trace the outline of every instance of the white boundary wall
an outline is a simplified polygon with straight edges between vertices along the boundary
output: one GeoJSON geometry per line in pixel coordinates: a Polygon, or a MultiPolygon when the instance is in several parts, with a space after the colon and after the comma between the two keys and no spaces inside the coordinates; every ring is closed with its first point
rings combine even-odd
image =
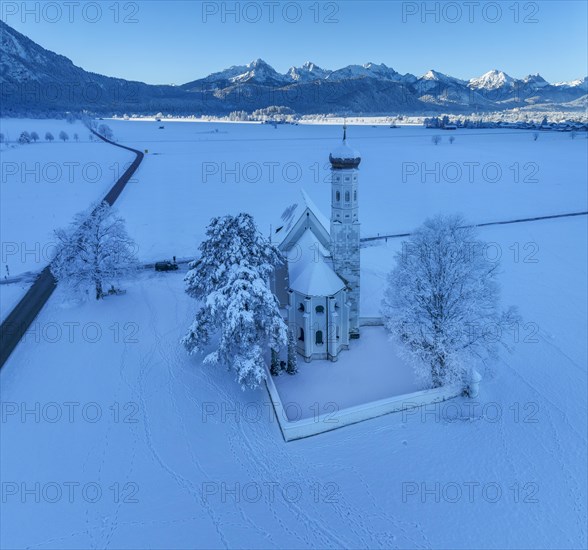
{"type": "Polygon", "coordinates": [[[285,409],[271,375],[268,370],[266,381],[266,385],[283,436],[286,441],[290,441],[308,437],[381,416],[383,415],[443,401],[457,397],[463,393],[463,387],[450,386],[420,391],[387,398],[343,409],[335,412],[304,419],[293,421],[288,420],[285,409]]]}

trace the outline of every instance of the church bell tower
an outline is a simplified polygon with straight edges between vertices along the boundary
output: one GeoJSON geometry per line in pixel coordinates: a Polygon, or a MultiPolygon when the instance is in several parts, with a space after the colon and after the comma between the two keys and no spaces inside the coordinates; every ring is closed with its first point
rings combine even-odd
{"type": "Polygon", "coordinates": [[[343,140],[340,146],[331,152],[329,158],[331,165],[332,203],[330,226],[331,250],[335,272],[347,283],[347,293],[350,309],[349,336],[353,338],[359,338],[360,278],[360,224],[358,214],[358,167],[361,161],[360,154],[347,144],[346,133],[346,125],[343,127],[343,140]]]}

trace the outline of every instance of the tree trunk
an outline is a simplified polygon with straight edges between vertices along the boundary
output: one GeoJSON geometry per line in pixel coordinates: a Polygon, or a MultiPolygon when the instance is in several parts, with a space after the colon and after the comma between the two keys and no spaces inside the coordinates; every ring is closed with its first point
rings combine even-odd
{"type": "Polygon", "coordinates": [[[96,300],[100,300],[103,296],[103,294],[102,285],[100,280],[96,280],[95,282],[96,294],[96,300]]]}
{"type": "Polygon", "coordinates": [[[436,388],[443,386],[443,376],[445,368],[445,361],[443,357],[438,357],[432,365],[432,379],[433,387],[436,388]]]}

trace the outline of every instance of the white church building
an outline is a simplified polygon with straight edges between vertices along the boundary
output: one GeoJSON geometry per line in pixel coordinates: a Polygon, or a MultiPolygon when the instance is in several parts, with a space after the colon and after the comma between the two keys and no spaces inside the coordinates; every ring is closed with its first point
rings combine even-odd
{"type": "Polygon", "coordinates": [[[278,298],[290,330],[294,333],[298,352],[308,361],[315,359],[327,359],[336,361],[341,351],[347,349],[351,339],[359,338],[360,260],[360,224],[358,214],[358,168],[361,161],[360,154],[348,145],[344,128],[343,142],[329,156],[331,167],[331,219],[325,218],[303,190],[301,203],[293,205],[283,213],[280,222],[272,231],[271,239],[287,259],[287,264],[277,269],[272,282],[273,291],[278,298]]]}

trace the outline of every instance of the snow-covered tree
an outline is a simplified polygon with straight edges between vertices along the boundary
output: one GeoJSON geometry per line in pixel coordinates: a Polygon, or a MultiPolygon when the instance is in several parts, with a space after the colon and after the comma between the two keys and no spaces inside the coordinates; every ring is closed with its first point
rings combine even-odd
{"type": "Polygon", "coordinates": [[[265,377],[265,363],[268,349],[278,352],[281,347],[287,345],[287,329],[279,310],[279,303],[271,291],[267,282],[274,269],[283,259],[279,251],[259,233],[250,214],[242,213],[236,216],[217,217],[212,220],[206,231],[207,238],[200,244],[201,257],[190,265],[190,270],[186,276],[186,293],[202,303],[194,320],[182,342],[189,353],[203,352],[214,333],[219,335],[215,349],[206,356],[205,363],[224,365],[235,372],[237,380],[243,388],[247,387],[256,388],[265,377]]]}
{"type": "Polygon", "coordinates": [[[18,141],[19,144],[29,144],[31,141],[31,137],[29,133],[30,132],[25,131],[20,134],[18,141]]]}
{"type": "Polygon", "coordinates": [[[279,352],[277,350],[271,349],[270,369],[270,373],[274,376],[278,375],[281,371],[280,366],[279,352]]]}
{"type": "Polygon", "coordinates": [[[52,133],[50,132],[46,132],[45,136],[45,140],[51,142],[54,140],[54,137],[52,133]]]}
{"type": "Polygon", "coordinates": [[[291,329],[288,332],[288,338],[287,361],[286,372],[291,375],[296,374],[298,370],[297,363],[297,353],[295,341],[294,337],[294,333],[291,329]]]}
{"type": "Polygon", "coordinates": [[[77,142],[79,141],[79,137],[78,133],[74,133],[73,136],[74,140],[77,142]]]}
{"type": "Polygon", "coordinates": [[[39,136],[37,132],[33,131],[32,133],[31,131],[30,137],[32,141],[37,142],[39,140],[39,136]]]}
{"type": "Polygon", "coordinates": [[[104,124],[100,124],[98,127],[97,132],[102,136],[107,139],[112,140],[113,136],[113,132],[111,128],[108,125],[104,124]]]}
{"type": "Polygon", "coordinates": [[[497,343],[504,341],[507,331],[519,319],[513,307],[503,313],[499,308],[499,287],[497,280],[499,264],[488,259],[486,244],[478,239],[475,229],[467,226],[461,216],[439,216],[428,220],[403,244],[402,251],[398,253],[396,266],[388,277],[388,285],[382,305],[382,314],[387,328],[400,344],[415,367],[416,374],[427,384],[434,387],[455,383],[468,384],[474,364],[495,356],[497,343]]]}
{"type": "Polygon", "coordinates": [[[437,144],[441,141],[441,137],[437,135],[433,135],[435,136],[432,136],[432,141],[434,144],[435,145],[439,145],[437,144]]]}
{"type": "Polygon", "coordinates": [[[103,288],[106,283],[113,283],[118,279],[131,273],[136,267],[135,244],[126,232],[124,220],[116,215],[114,211],[105,201],[90,210],[77,214],[69,228],[56,230],[55,234],[58,244],[57,253],[51,265],[51,270],[56,279],[67,284],[77,291],[93,287],[97,301],[104,296],[103,288]]]}
{"type": "Polygon", "coordinates": [[[59,139],[60,139],[65,142],[68,140],[69,140],[69,136],[65,131],[61,131],[59,134],[59,139]]]}

